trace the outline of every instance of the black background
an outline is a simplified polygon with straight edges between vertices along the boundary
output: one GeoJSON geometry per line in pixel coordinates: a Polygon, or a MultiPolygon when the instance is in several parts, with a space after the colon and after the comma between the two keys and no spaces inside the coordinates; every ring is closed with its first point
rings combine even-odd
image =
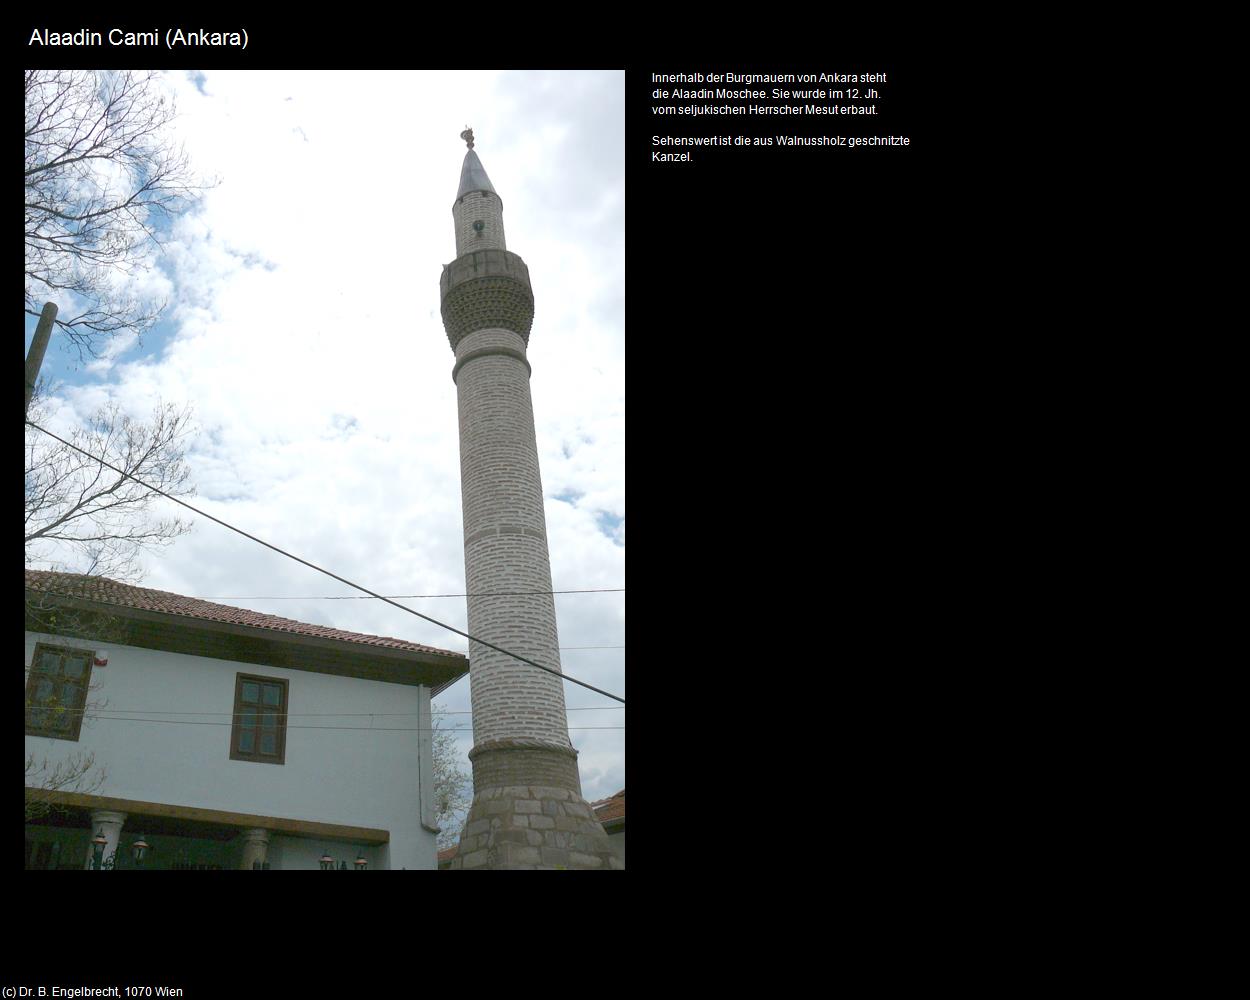
{"type": "MultiPolygon", "coordinates": [[[[857,898],[866,881],[938,878],[928,854],[941,839],[916,834],[948,801],[932,706],[947,693],[932,671],[939,637],[956,625],[937,609],[956,572],[950,512],[961,505],[960,382],[950,372],[963,348],[952,298],[976,294],[976,275],[962,265],[959,233],[971,176],[957,139],[973,113],[952,111],[949,87],[967,68],[926,24],[853,29],[836,17],[822,27],[774,11],[677,27],[667,20],[606,30],[602,20],[568,21],[534,11],[514,21],[451,9],[420,22],[279,20],[254,16],[160,17],[158,23],[249,30],[248,51],[31,50],[27,25],[15,46],[26,64],[175,68],[622,68],[626,71],[629,573],[629,670],[630,870],[645,882],[771,878],[824,869],[857,898]],[[652,117],[651,75],[690,72],[887,72],[879,117],[652,117]],[[652,134],[908,134],[908,148],[698,148],[690,164],[652,164],[652,134]],[[697,715],[702,727],[671,724],[697,715]]],[[[328,889],[324,882],[241,878],[90,892],[25,876],[15,887],[32,926],[63,925],[76,944],[37,955],[39,942],[3,963],[32,982],[65,982],[39,970],[120,983],[105,968],[151,983],[163,963],[190,996],[217,996],[234,977],[210,956],[280,939],[283,959],[272,980],[353,982],[365,993],[390,977],[362,970],[362,948],[384,967],[404,958],[411,943],[392,944],[397,930],[456,956],[467,933],[462,888],[418,891],[386,880],[328,889]]],[[[126,26],[124,18],[38,21],[51,30],[126,26]]],[[[615,912],[628,889],[619,881],[586,901],[615,912]]]]}

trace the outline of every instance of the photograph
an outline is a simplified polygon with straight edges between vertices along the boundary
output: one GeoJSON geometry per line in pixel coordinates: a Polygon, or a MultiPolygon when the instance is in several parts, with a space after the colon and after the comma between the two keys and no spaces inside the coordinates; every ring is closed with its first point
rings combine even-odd
{"type": "MultiPolygon", "coordinates": [[[[625,71],[621,69],[484,70],[226,69],[28,69],[25,74],[25,868],[83,870],[623,870],[625,866],[625,71]]],[[[34,62],[54,62],[45,37],[34,62]]],[[[68,65],[90,56],[85,36],[68,65]]]]}

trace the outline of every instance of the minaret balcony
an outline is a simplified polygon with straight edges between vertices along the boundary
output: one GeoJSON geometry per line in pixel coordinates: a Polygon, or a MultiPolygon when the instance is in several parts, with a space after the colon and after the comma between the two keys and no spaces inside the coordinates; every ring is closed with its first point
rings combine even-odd
{"type": "Polygon", "coordinates": [[[464,254],[444,267],[440,280],[441,310],[445,328],[453,351],[462,338],[478,329],[501,328],[515,331],[527,343],[533,320],[534,301],[527,267],[521,257],[506,250],[486,249],[464,254]]]}

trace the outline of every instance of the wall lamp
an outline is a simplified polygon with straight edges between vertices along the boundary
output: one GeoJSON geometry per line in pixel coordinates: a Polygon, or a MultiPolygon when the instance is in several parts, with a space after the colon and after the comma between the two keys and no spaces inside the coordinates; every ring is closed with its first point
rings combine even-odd
{"type": "MultiPolygon", "coordinates": [[[[102,827],[97,828],[95,836],[91,839],[92,849],[92,870],[101,870],[103,866],[103,850],[107,843],[107,839],[103,833],[102,827]]],[[[115,851],[114,854],[110,860],[115,859],[115,851]]],[[[113,867],[110,863],[109,868],[113,867]]]]}
{"type": "MultiPolygon", "coordinates": [[[[348,865],[346,860],[339,862],[337,868],[335,860],[326,852],[319,859],[321,870],[348,870],[348,865]]],[[[364,857],[362,852],[358,851],[357,857],[353,863],[355,870],[365,870],[367,867],[367,861],[364,857]]]]}
{"type": "MultiPolygon", "coordinates": [[[[117,862],[117,854],[116,849],[107,859],[103,859],[103,853],[107,840],[101,828],[97,828],[95,836],[91,838],[92,852],[92,870],[115,870],[117,862]]],[[[150,846],[141,833],[138,838],[132,845],[131,850],[136,868],[141,868],[150,846]]]]}

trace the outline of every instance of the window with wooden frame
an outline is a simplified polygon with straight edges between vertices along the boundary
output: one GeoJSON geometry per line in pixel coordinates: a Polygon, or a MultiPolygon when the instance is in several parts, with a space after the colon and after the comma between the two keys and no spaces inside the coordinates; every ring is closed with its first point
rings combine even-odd
{"type": "Polygon", "coordinates": [[[288,684],[287,680],[243,674],[238,674],[236,684],[230,758],[234,760],[280,764],[284,764],[288,684]]]}
{"type": "Polygon", "coordinates": [[[78,741],[81,729],[94,657],[94,651],[54,646],[38,643],[35,648],[25,693],[25,735],[78,741]]]}

